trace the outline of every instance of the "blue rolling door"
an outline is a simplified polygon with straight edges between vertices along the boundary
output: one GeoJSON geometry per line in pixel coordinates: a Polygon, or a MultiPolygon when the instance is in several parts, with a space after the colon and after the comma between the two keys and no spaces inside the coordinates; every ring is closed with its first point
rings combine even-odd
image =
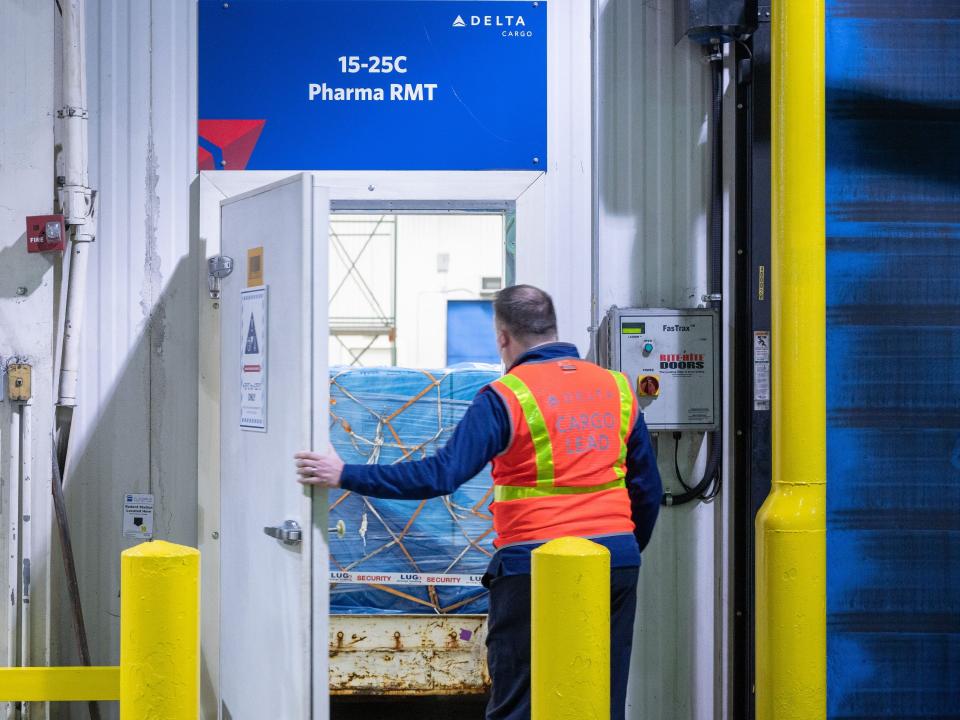
{"type": "Polygon", "coordinates": [[[827,7],[828,599],[828,705],[830,719],[894,718],[899,720],[960,718],[960,2],[956,0],[828,0],[827,7]]]}

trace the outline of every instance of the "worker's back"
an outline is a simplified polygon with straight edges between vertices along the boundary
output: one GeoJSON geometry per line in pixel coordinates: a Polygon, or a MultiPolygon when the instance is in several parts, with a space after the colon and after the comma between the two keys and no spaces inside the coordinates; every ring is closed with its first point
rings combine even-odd
{"type": "Polygon", "coordinates": [[[625,484],[627,440],[636,418],[637,405],[624,375],[572,357],[555,360],[520,364],[490,387],[500,396],[510,416],[512,431],[509,446],[493,460],[494,500],[491,506],[498,547],[565,536],[592,536],[632,532],[634,528],[625,484]]]}

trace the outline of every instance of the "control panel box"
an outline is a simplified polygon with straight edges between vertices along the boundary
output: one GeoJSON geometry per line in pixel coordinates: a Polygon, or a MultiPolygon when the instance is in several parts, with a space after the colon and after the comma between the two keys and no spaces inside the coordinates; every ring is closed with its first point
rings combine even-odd
{"type": "Polygon", "coordinates": [[[718,313],[710,309],[625,309],[611,308],[607,318],[608,365],[625,373],[634,387],[648,427],[652,431],[709,431],[718,428],[720,405],[719,364],[717,355],[718,313]]]}

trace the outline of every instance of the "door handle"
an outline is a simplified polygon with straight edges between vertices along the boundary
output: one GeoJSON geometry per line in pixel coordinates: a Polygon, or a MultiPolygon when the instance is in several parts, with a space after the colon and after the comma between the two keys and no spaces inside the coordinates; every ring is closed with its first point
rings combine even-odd
{"type": "Polygon", "coordinates": [[[281,525],[264,527],[263,530],[266,535],[281,540],[284,544],[291,545],[300,544],[302,537],[302,533],[301,528],[297,522],[293,520],[287,520],[281,525]]]}

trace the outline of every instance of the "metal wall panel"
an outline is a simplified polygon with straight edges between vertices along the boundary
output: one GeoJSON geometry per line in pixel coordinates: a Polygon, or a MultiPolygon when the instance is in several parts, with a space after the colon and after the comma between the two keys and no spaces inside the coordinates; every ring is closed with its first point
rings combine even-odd
{"type": "MultiPolygon", "coordinates": [[[[612,306],[697,307],[706,291],[706,234],[710,176],[709,143],[710,76],[701,48],[686,40],[674,44],[673,0],[608,0],[600,3],[599,31],[600,43],[600,312],[612,306]]],[[[653,538],[643,557],[628,704],[631,718],[661,718],[665,720],[705,720],[723,717],[716,680],[721,672],[722,543],[720,537],[723,499],[712,505],[695,504],[662,510],[653,538]]],[[[661,473],[666,487],[678,488],[673,463],[673,438],[668,432],[660,436],[661,473]]],[[[684,448],[701,437],[692,434],[681,441],[684,448]]]]}
{"type": "MultiPolygon", "coordinates": [[[[132,544],[121,536],[122,495],[131,492],[155,494],[155,537],[196,546],[196,483],[197,265],[200,261],[190,235],[190,189],[195,167],[195,4],[189,0],[92,0],[88,2],[87,28],[91,182],[99,191],[98,234],[91,258],[91,273],[82,340],[79,405],[74,426],[66,490],[93,664],[117,664],[119,657],[119,552],[132,544]]],[[[74,662],[76,657],[67,604],[61,597],[55,617],[59,631],[58,662],[74,662]]],[[[83,705],[76,703],[68,717],[86,717],[83,705]]],[[[116,717],[115,704],[103,717],[116,717]]]]}
{"type": "Polygon", "coordinates": [[[828,578],[828,710],[834,720],[877,718],[956,718],[960,704],[960,373],[960,45],[960,6],[953,0],[828,0],[827,30],[828,578]]]}
{"type": "MultiPolygon", "coordinates": [[[[5,366],[15,360],[32,365],[31,447],[24,447],[22,456],[32,458],[32,473],[25,486],[32,486],[32,509],[30,521],[20,520],[20,543],[31,537],[30,600],[27,614],[31,616],[31,665],[49,664],[48,645],[50,629],[49,601],[51,522],[51,446],[49,429],[53,421],[53,338],[59,264],[52,255],[26,253],[25,216],[53,212],[55,83],[47,65],[33,62],[35,57],[48,58],[51,66],[57,44],[53,4],[18,1],[0,2],[0,382],[6,384],[5,366]],[[22,531],[29,521],[29,533],[22,531]]],[[[11,506],[10,486],[20,482],[19,468],[10,468],[11,449],[20,442],[12,433],[11,418],[14,407],[0,388],[0,575],[4,610],[0,614],[0,665],[8,662],[7,612],[11,602],[23,609],[20,597],[10,597],[8,562],[24,568],[14,543],[10,543],[10,520],[21,512],[11,506]]],[[[34,703],[32,718],[46,718],[44,704],[34,703]]],[[[6,713],[7,703],[1,703],[0,713],[6,713]]],[[[16,590],[22,595],[22,582],[16,590]]]]}

